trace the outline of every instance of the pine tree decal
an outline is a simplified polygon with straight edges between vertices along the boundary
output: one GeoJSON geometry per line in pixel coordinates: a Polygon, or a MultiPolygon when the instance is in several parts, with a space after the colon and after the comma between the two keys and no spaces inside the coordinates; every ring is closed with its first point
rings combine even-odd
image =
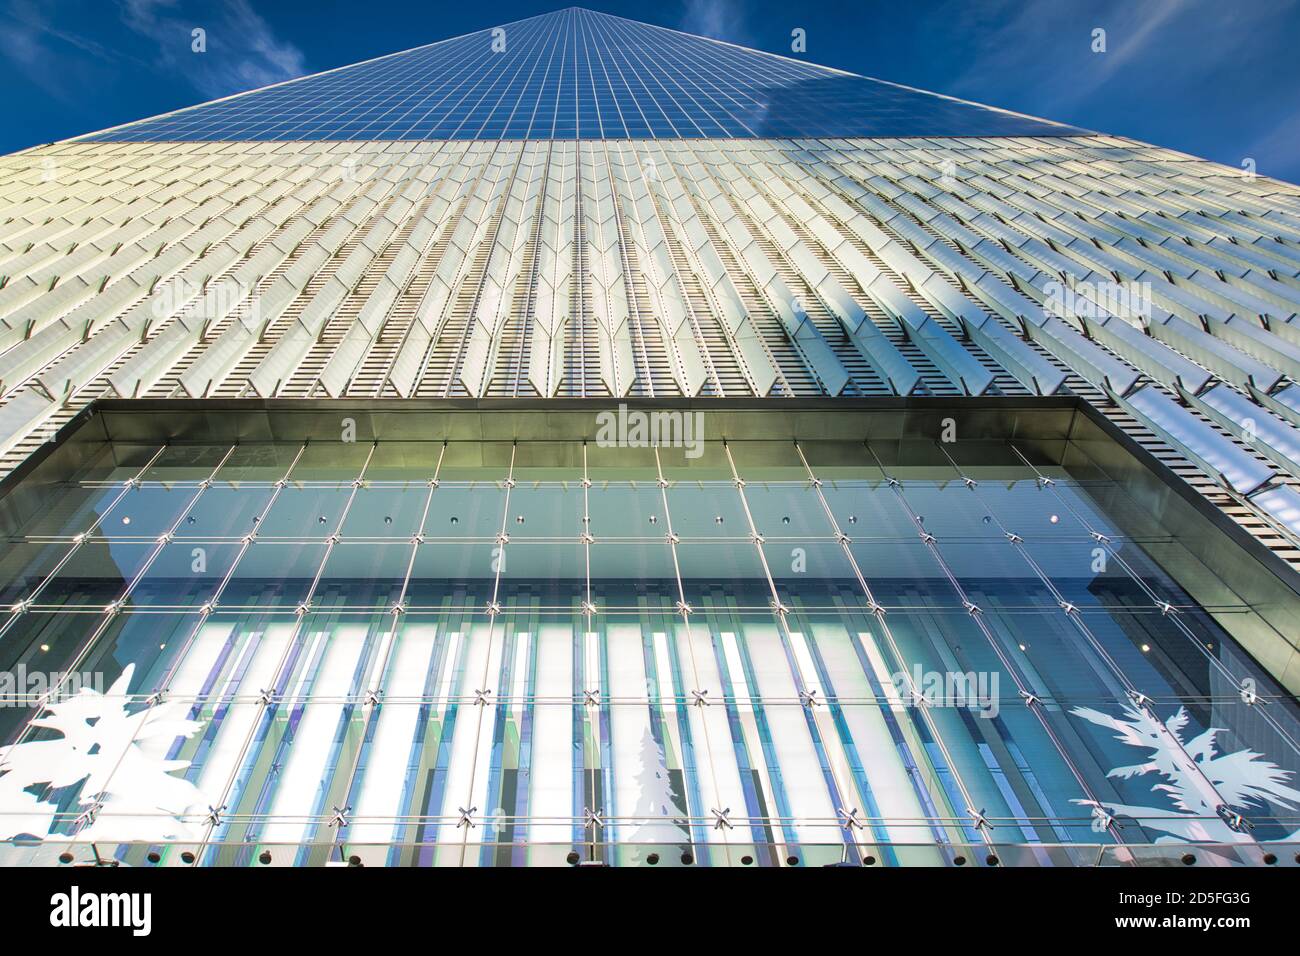
{"type": "Polygon", "coordinates": [[[60,732],[56,739],[30,741],[0,749],[0,841],[24,835],[48,837],[55,823],[56,805],[41,799],[47,791],[81,784],[78,802],[83,809],[76,837],[86,841],[123,842],[128,841],[159,842],[196,839],[198,831],[180,817],[206,807],[202,793],[189,781],[172,773],[189,767],[189,761],[162,759],[140,746],[149,739],[169,743],[179,737],[189,737],[203,725],[182,715],[186,702],[165,702],[143,709],[130,710],[125,699],[135,665],[130,663],[105,695],[87,687],[65,701],[50,703],[32,725],[60,732]]]}
{"type": "MultiPolygon", "coordinates": [[[[677,804],[674,797],[663,751],[647,727],[644,731],[639,755],[640,761],[635,778],[638,789],[638,797],[635,810],[636,824],[627,840],[635,844],[664,846],[686,843],[689,839],[677,820],[677,804]]],[[[637,858],[651,851],[649,846],[637,846],[636,851],[637,858]]]]}

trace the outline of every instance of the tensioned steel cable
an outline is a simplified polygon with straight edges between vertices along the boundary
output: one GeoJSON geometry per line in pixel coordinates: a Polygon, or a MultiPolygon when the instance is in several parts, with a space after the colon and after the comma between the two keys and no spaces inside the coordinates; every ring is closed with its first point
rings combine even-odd
{"type": "MultiPolygon", "coordinates": [[[[694,631],[690,619],[693,609],[686,599],[677,550],[681,539],[674,529],[668,498],[669,482],[664,475],[658,446],[653,448],[656,467],[656,482],[663,506],[667,528],[665,538],[670,547],[679,599],[675,609],[680,616],[693,687],[686,690],[692,695],[692,704],[699,707],[708,706],[706,697],[708,689],[703,687],[697,656],[694,631]]],[[[725,819],[729,808],[724,807],[715,764],[713,744],[709,735],[708,720],[701,712],[699,724],[704,741],[713,796],[718,806],[710,808],[725,856],[730,863],[731,852],[728,832],[731,828],[725,819]]],[[[704,807],[699,807],[696,817],[704,818],[704,807]]],[[[685,705],[684,695],[678,707],[685,705]]]]}
{"type": "MultiPolygon", "coordinates": [[[[922,703],[925,699],[911,672],[904,668],[903,675],[907,683],[910,703],[918,705],[908,708],[918,714],[929,735],[936,745],[965,805],[962,809],[970,819],[962,821],[962,825],[974,829],[986,845],[992,849],[993,843],[987,827],[978,825],[976,802],[955,761],[934,717],[922,703]]],[[[795,447],[823,510],[868,602],[868,611],[874,615],[881,634],[886,640],[894,660],[901,664],[906,661],[886,619],[884,607],[877,602],[871,589],[849,547],[850,539],[840,526],[822,492],[822,482],[813,472],[797,441],[795,447]]]]}
{"type": "MultiPolygon", "coordinates": [[[[39,593],[61,568],[65,566],[76,550],[82,546],[128,494],[137,487],[142,478],[167,449],[166,445],[160,447],[132,478],[127,481],[122,489],[85,532],[78,533],[74,538],[74,546],[52,572],[44,578],[34,593],[39,593]]],[[[89,636],[74,653],[70,663],[57,682],[51,688],[47,699],[52,699],[68,681],[88,652],[111,622],[114,615],[105,611],[89,636]]],[[[20,614],[27,613],[31,602],[20,602],[4,629],[0,631],[0,638],[6,636],[20,614]]],[[[17,744],[24,743],[33,729],[29,720],[13,743],[17,744]]],[[[13,750],[9,748],[0,759],[0,769],[4,766],[13,750]]]]}
{"type": "MultiPolygon", "coordinates": [[[[249,723],[249,730],[232,765],[232,771],[211,809],[192,864],[197,866],[217,830],[223,826],[229,798],[246,768],[245,763],[249,749],[266,719],[272,716],[279,703],[278,685],[290,675],[283,672],[295,649],[325,566],[339,538],[339,534],[377,446],[372,442],[358,477],[352,483],[351,490],[326,545],[313,579],[301,604],[297,607],[294,624],[285,641],[285,646],[273,671],[270,688],[261,690],[256,705],[259,711],[249,723]]],[[[268,513],[281,492],[288,484],[289,478],[308,446],[303,444],[284,478],[280,479],[263,515],[268,513]]],[[[246,538],[246,547],[241,553],[241,558],[256,541],[257,533],[252,531],[246,538]]],[[[227,576],[226,582],[237,566],[237,561],[227,576]]]]}
{"type": "MultiPolygon", "coordinates": [[[[478,809],[473,802],[477,786],[477,772],[484,721],[490,707],[495,716],[495,706],[486,699],[493,693],[490,683],[492,659],[492,644],[496,637],[497,621],[503,610],[499,601],[501,576],[506,566],[507,552],[510,537],[507,531],[511,494],[516,484],[514,473],[518,447],[517,442],[512,442],[510,459],[504,490],[500,527],[496,539],[497,546],[492,591],[486,610],[488,621],[483,671],[480,676],[478,688],[473,688],[475,695],[474,703],[478,709],[471,760],[468,769],[468,788],[457,824],[457,829],[465,828],[460,841],[459,865],[464,866],[470,831],[476,825],[473,818],[478,809]]],[[[447,792],[444,801],[451,796],[447,792]]],[[[442,818],[449,816],[444,812],[442,818]]]]}
{"type": "MultiPolygon", "coordinates": [[[[156,688],[146,699],[147,706],[137,714],[132,733],[105,778],[99,793],[89,795],[95,800],[94,807],[78,815],[74,829],[69,836],[69,842],[76,842],[78,833],[96,821],[102,796],[113,792],[113,782],[141,730],[153,711],[165,702],[167,691],[178,667],[187,655],[196,634],[207,622],[204,614],[191,628],[180,650],[174,657],[156,688]]],[[[220,470],[234,453],[237,446],[231,445],[208,476],[199,483],[198,489],[165,533],[159,536],[156,548],[126,587],[121,597],[114,602],[120,613],[122,605],[142,579],[161,552],[174,538],[175,533],[191,513],[203,494],[210,488],[220,470]]],[[[124,706],[132,696],[128,690],[124,706]]]]}
{"type": "MultiPolygon", "coordinates": [[[[1059,492],[1054,481],[1044,475],[1013,443],[1010,447],[1034,473],[1039,486],[1048,488],[1064,509],[1087,530],[1090,536],[1124,569],[1126,574],[1151,598],[1154,607],[1171,620],[1176,627],[1211,667],[1235,685],[1245,690],[1244,679],[1233,674],[1219,657],[1209,652],[1178,614],[1178,609],[1170,602],[1162,600],[1156,592],[1123,557],[1108,536],[1096,530],[1070,501],[1059,492]]],[[[1256,711],[1295,752],[1300,752],[1300,746],[1288,730],[1281,725],[1265,708],[1256,711]]]]}
{"type": "Polygon", "coordinates": [[[439,487],[441,468],[447,449],[447,441],[441,443],[433,477],[428,480],[428,489],[423,505],[418,529],[411,537],[411,547],[401,585],[393,605],[389,610],[391,621],[384,638],[381,650],[365,679],[364,716],[359,735],[363,743],[356,748],[346,777],[347,781],[342,790],[344,802],[337,819],[341,819],[334,840],[342,858],[347,841],[344,834],[360,782],[357,775],[363,758],[368,749],[380,717],[383,702],[384,686],[394,649],[402,639],[399,633],[406,609],[405,601],[417,554],[424,541],[424,531],[433,497],[439,487]]]}
{"type": "MultiPolygon", "coordinates": [[[[1170,742],[1183,759],[1203,794],[1216,801],[1215,806],[1230,806],[1200,765],[1187,751],[1182,743],[1157,716],[1148,701],[1091,631],[1077,609],[1064,597],[1033,558],[1023,548],[1016,548],[1049,590],[1068,619],[1083,636],[1098,658],[1120,683],[1133,704],[1149,714],[1159,733],[1170,742]]],[[[923,539],[933,550],[940,565],[983,631],[988,626],[981,618],[982,611],[970,601],[955,575],[942,557],[935,536],[927,531],[907,502],[900,482],[891,478],[891,486],[903,502],[914,525],[923,539]]],[[[869,443],[865,443],[880,469],[888,475],[869,443]]],[[[1019,542],[1015,535],[1007,538],[1014,547],[1019,542]]],[[[993,636],[987,630],[984,635],[992,644],[993,636]]],[[[1244,834],[1241,842],[1250,842],[1252,838],[1244,834]]]]}
{"type": "MultiPolygon", "coordinates": [[[[1024,702],[1026,707],[1036,718],[1078,785],[1093,807],[1100,809],[1102,805],[1097,794],[1091,786],[1051,724],[1042,708],[1043,703],[1042,696],[1032,690],[1020,668],[1007,654],[1001,641],[997,640],[981,617],[976,616],[979,629],[998,659],[1002,667],[1015,683],[1018,695],[1024,702]]],[[[965,487],[975,493],[985,507],[986,513],[991,514],[1009,541],[1012,537],[978,493],[975,482],[967,476],[952,461],[955,472],[962,478],[965,487]]],[[[1117,824],[1109,816],[1104,820],[1097,818],[1118,844],[1126,843],[1117,824]]],[[[947,451],[940,446],[946,457],[947,451]]],[[[964,592],[959,592],[966,599],[964,592]]]]}

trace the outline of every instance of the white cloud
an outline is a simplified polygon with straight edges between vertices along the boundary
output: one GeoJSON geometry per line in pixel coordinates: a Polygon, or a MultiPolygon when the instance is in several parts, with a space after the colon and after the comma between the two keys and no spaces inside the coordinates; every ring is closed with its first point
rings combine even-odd
{"type": "Polygon", "coordinates": [[[253,8],[248,0],[228,0],[204,16],[194,17],[186,15],[178,0],[120,0],[123,22],[133,31],[154,41],[159,55],[166,66],[181,74],[203,95],[214,98],[264,86],[302,75],[306,72],[304,55],[295,45],[276,36],[273,29],[253,8]],[[206,33],[207,52],[197,53],[191,49],[192,31],[201,27],[206,33]]]}
{"type": "Polygon", "coordinates": [[[718,39],[741,45],[751,44],[745,23],[746,15],[743,0],[686,0],[685,7],[678,29],[685,32],[718,39]]]}
{"type": "Polygon", "coordinates": [[[990,86],[990,78],[1013,77],[1039,113],[1059,119],[1109,85],[1108,96],[1122,96],[1125,84],[1136,88],[1149,81],[1154,68],[1170,83],[1202,77],[1244,55],[1272,20],[1295,0],[1258,0],[1251,4],[1223,4],[1217,0],[1105,0],[1088,5],[1010,0],[971,6],[966,0],[949,0],[934,11],[929,20],[938,35],[954,32],[980,37],[962,71],[948,87],[947,92],[976,99],[990,86]],[[1091,52],[1092,29],[1106,30],[1106,53],[1091,52]]]}
{"type": "Polygon", "coordinates": [[[89,81],[89,64],[83,54],[89,54],[92,59],[110,62],[125,58],[92,38],[57,25],[49,18],[46,9],[32,0],[8,0],[0,12],[0,52],[7,59],[21,66],[26,77],[55,97],[65,100],[77,99],[82,86],[89,81]],[[69,46],[80,52],[69,58],[69,46]]]}
{"type": "Polygon", "coordinates": [[[1243,151],[1243,160],[1249,158],[1254,160],[1258,174],[1296,181],[1300,179],[1300,112],[1281,119],[1272,125],[1243,151]]]}

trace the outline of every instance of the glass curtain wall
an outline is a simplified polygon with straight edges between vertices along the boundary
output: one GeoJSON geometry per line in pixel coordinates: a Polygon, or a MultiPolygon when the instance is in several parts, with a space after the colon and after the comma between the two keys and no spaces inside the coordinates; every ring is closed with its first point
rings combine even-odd
{"type": "Polygon", "coordinates": [[[40,510],[12,529],[1,562],[0,672],[11,675],[0,734],[0,860],[53,863],[60,853],[139,864],[612,865],[1070,865],[1181,858],[1192,847],[1205,862],[1291,861],[1300,820],[1296,704],[1215,622],[1249,609],[1180,546],[1173,532],[1106,478],[1076,478],[1011,444],[936,445],[926,467],[896,464],[892,448],[845,442],[707,441],[698,450],[600,447],[578,441],[115,445],[47,493],[40,510]],[[1202,607],[1187,595],[1191,580],[1222,602],[1202,607]]]}

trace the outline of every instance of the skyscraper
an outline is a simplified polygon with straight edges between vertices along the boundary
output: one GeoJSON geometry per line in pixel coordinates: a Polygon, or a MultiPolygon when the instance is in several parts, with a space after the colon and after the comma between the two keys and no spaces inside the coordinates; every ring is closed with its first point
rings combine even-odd
{"type": "Polygon", "coordinates": [[[1170,151],[584,10],[568,9],[0,158],[0,519],[9,542],[0,567],[0,858],[36,864],[109,858],[140,865],[1026,865],[1297,862],[1300,501],[1300,189],[1170,151]]]}

